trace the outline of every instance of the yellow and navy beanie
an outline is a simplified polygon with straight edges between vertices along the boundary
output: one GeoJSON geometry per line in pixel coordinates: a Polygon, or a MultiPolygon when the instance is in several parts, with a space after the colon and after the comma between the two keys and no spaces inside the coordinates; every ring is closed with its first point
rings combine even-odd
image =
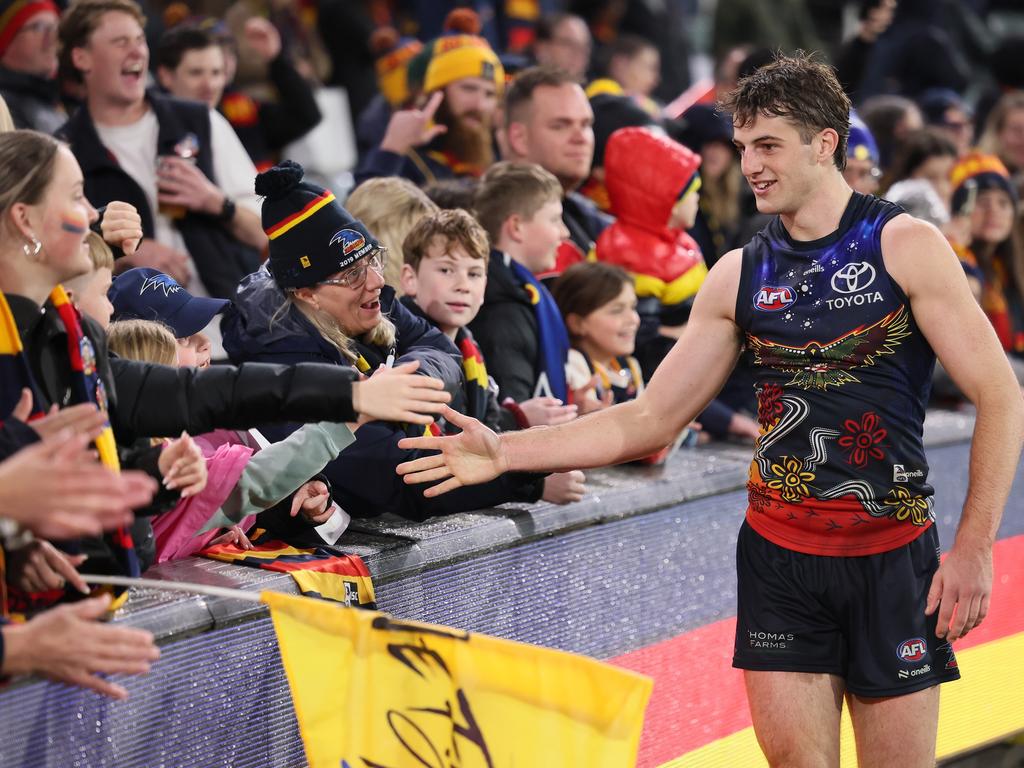
{"type": "Polygon", "coordinates": [[[46,11],[52,12],[56,17],[61,14],[55,3],[48,0],[5,0],[0,3],[0,57],[4,54],[18,32],[37,14],[46,11]]]}
{"type": "Polygon", "coordinates": [[[311,286],[346,268],[378,249],[379,244],[362,223],[353,217],[337,201],[333,193],[314,184],[302,181],[304,170],[298,163],[287,160],[256,176],[255,192],[264,197],[262,208],[262,225],[269,239],[269,269],[279,287],[285,289],[311,286]]]}
{"type": "Polygon", "coordinates": [[[960,160],[954,167],[951,173],[951,182],[953,186],[952,211],[959,212],[970,197],[984,191],[994,189],[1001,190],[1007,193],[1016,209],[1018,202],[1018,195],[1007,168],[997,156],[978,152],[972,152],[960,160]]]}
{"type": "Polygon", "coordinates": [[[459,8],[450,12],[444,24],[445,33],[429,45],[429,57],[423,77],[423,91],[428,94],[460,79],[478,77],[493,81],[499,93],[503,90],[505,82],[504,69],[499,58],[485,39],[479,36],[480,20],[471,9],[459,8]]]}
{"type": "Polygon", "coordinates": [[[370,39],[371,48],[377,57],[375,64],[378,88],[392,108],[398,108],[407,103],[412,95],[408,74],[410,62],[422,51],[423,45],[419,40],[409,37],[400,37],[398,32],[392,27],[381,27],[374,31],[370,39]]]}

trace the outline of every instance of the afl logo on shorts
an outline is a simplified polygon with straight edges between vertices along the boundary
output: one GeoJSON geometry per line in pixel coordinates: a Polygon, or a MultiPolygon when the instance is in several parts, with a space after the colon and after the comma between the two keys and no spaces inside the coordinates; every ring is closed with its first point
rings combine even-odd
{"type": "Polygon", "coordinates": [[[782,310],[792,305],[796,300],[796,295],[792,288],[784,286],[782,287],[762,286],[758,291],[753,298],[753,305],[757,310],[771,312],[782,310]]]}
{"type": "Polygon", "coordinates": [[[927,646],[926,641],[922,638],[914,638],[901,642],[897,649],[897,655],[902,662],[913,663],[920,661],[927,655],[927,646]]]}
{"type": "Polygon", "coordinates": [[[346,228],[339,231],[330,239],[329,246],[339,243],[342,245],[344,255],[348,255],[357,251],[365,245],[365,239],[362,234],[355,230],[346,228]]]}

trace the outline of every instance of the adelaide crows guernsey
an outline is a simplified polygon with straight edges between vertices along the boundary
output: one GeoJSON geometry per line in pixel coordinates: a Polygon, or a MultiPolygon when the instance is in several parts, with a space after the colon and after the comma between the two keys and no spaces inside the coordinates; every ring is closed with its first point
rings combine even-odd
{"type": "Polygon", "coordinates": [[[856,556],[887,551],[909,543],[934,522],[932,495],[922,440],[922,427],[935,356],[915,322],[907,296],[885,270],[880,243],[882,227],[903,209],[880,199],[854,193],[835,232],[817,241],[794,242],[777,217],[744,248],[735,319],[745,334],[745,354],[755,373],[761,431],[749,472],[747,521],[756,532],[782,547],[817,555],[856,556]]]}

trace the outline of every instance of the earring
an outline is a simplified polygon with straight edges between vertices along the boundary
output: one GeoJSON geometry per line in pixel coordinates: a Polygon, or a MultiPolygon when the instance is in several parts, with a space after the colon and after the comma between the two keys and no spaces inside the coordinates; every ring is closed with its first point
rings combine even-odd
{"type": "Polygon", "coordinates": [[[32,245],[31,247],[28,243],[23,244],[23,249],[26,256],[31,259],[37,257],[41,250],[42,246],[41,242],[37,239],[35,235],[33,234],[30,241],[32,245]]]}

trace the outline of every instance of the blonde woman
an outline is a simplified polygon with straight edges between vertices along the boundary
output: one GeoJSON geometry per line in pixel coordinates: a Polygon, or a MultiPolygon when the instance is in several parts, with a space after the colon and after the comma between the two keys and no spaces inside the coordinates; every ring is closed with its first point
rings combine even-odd
{"type": "MultiPolygon", "coordinates": [[[[331,192],[302,180],[302,167],[287,161],[257,177],[256,192],[264,197],[262,220],[271,242],[268,265],[242,281],[233,306],[227,309],[222,326],[225,349],[233,362],[258,361],[294,364],[315,362],[355,368],[365,375],[376,377],[381,368],[405,364],[418,365],[418,371],[443,380],[457,410],[466,410],[461,358],[450,338],[404,307],[384,281],[384,265],[392,256],[363,224],[336,202],[331,192]]],[[[426,499],[417,487],[405,485],[395,473],[396,464],[417,454],[398,449],[398,440],[410,435],[423,435],[423,427],[375,421],[360,428],[358,440],[325,468],[336,501],[354,518],[375,516],[388,511],[415,520],[431,515],[479,509],[515,499],[523,485],[536,483],[536,476],[510,476],[451,498],[426,499]]],[[[295,424],[268,424],[260,429],[270,440],[280,440],[297,428],[295,424]]],[[[442,425],[431,425],[432,434],[442,425]]]]}
{"type": "Polygon", "coordinates": [[[404,260],[402,244],[406,236],[418,221],[426,215],[439,209],[422,190],[407,179],[399,177],[380,177],[365,181],[352,192],[346,202],[346,208],[352,216],[362,221],[367,228],[388,251],[388,258],[383,275],[385,283],[401,295],[400,281],[399,277],[404,260]]]}

